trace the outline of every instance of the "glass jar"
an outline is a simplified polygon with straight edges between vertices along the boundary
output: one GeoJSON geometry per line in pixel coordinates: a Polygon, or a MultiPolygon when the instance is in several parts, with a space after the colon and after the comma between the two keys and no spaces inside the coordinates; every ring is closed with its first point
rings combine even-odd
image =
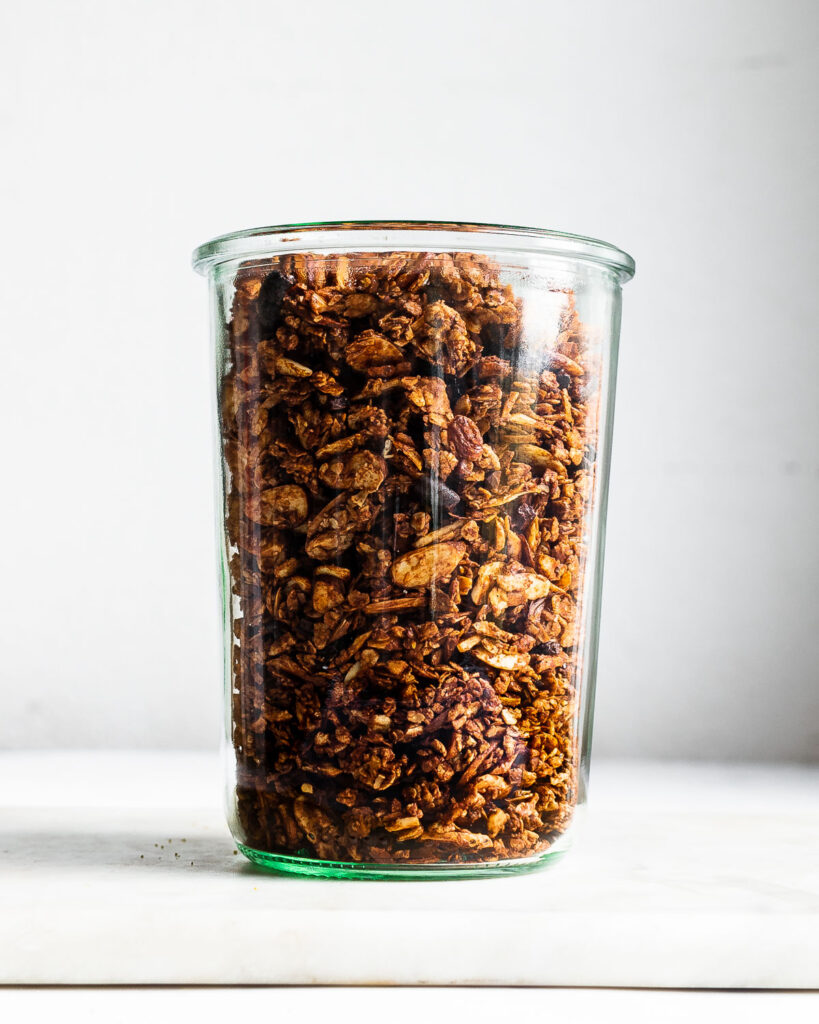
{"type": "Polygon", "coordinates": [[[529,869],[566,850],[576,810],[585,798],[590,748],[607,484],[622,284],[635,272],[632,258],[606,243],[551,231],[482,225],[405,222],[355,222],[262,228],[223,236],[197,249],[193,264],[210,280],[218,396],[221,565],[224,617],[229,821],[239,849],[255,863],[276,870],[337,877],[470,877],[529,869]]]}

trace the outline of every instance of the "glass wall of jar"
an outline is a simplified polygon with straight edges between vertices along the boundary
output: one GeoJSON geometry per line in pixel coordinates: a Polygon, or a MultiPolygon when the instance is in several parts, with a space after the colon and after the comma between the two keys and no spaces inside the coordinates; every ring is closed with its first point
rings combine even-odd
{"type": "Polygon", "coordinates": [[[230,825],[240,849],[253,861],[274,869],[339,877],[471,876],[530,868],[565,850],[585,791],[590,747],[607,481],[622,284],[634,274],[632,258],[605,243],[548,231],[464,224],[352,223],[258,229],[223,237],[198,249],[194,263],[211,282],[218,404],[219,515],[225,626],[226,733],[230,825]]]}

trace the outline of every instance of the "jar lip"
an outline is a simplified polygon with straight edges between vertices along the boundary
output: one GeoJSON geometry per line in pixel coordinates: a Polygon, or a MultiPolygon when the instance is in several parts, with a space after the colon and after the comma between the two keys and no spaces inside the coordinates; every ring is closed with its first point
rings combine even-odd
{"type": "Polygon", "coordinates": [[[198,247],[193,253],[192,262],[196,271],[204,275],[224,262],[264,255],[309,251],[379,251],[400,250],[483,251],[560,256],[600,264],[616,272],[622,282],[630,280],[635,271],[634,258],[616,246],[597,239],[555,230],[520,226],[479,223],[402,220],[357,220],[278,225],[259,227],[223,234],[198,247]],[[461,240],[458,235],[470,236],[461,240]]]}

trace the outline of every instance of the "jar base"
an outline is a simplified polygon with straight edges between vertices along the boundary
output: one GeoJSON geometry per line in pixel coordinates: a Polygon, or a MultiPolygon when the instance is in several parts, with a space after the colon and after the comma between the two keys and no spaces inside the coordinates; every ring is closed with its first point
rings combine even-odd
{"type": "Polygon", "coordinates": [[[472,864],[390,864],[325,861],[309,858],[258,851],[237,841],[238,850],[251,862],[266,871],[318,878],[376,880],[439,880],[487,878],[527,873],[554,865],[559,862],[567,851],[565,846],[548,850],[533,857],[472,864]]]}

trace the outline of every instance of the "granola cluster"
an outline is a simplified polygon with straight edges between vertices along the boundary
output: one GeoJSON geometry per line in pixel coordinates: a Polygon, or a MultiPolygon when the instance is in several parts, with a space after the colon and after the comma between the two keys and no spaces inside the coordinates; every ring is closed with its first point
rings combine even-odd
{"type": "Polygon", "coordinates": [[[528,857],[545,850],[569,824],[577,797],[576,696],[585,525],[593,483],[597,386],[571,293],[565,293],[556,341],[527,336],[521,302],[490,260],[477,254],[363,253],[350,256],[293,255],[239,269],[228,327],[221,407],[232,624],[232,734],[237,766],[236,811],[244,842],[253,849],[333,860],[385,863],[466,862],[528,857]]]}

